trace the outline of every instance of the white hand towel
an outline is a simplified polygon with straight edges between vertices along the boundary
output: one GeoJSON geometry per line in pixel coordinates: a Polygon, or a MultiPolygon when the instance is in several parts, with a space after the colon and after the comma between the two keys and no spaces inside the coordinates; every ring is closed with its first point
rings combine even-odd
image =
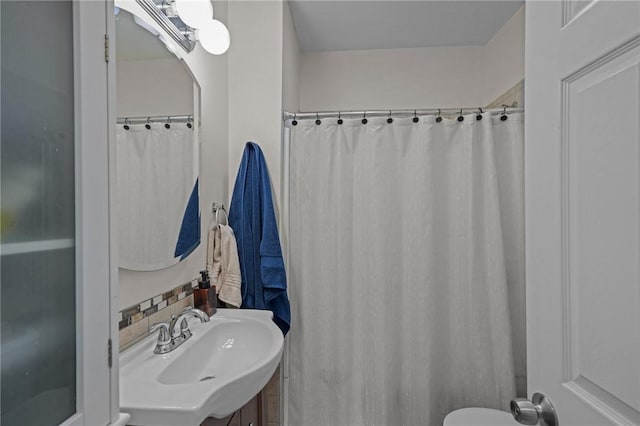
{"type": "Polygon", "coordinates": [[[241,284],[241,274],[236,240],[232,228],[225,225],[220,225],[222,262],[221,273],[222,279],[220,280],[222,284],[219,290],[219,298],[226,303],[238,307],[242,305],[241,284]]]}
{"type": "Polygon", "coordinates": [[[217,283],[220,274],[221,266],[220,239],[219,224],[211,228],[208,234],[206,264],[206,269],[209,275],[212,285],[215,285],[217,290],[219,288],[217,283]]]}
{"type": "Polygon", "coordinates": [[[216,290],[219,299],[228,304],[236,307],[240,307],[242,302],[241,289],[241,281],[239,261],[235,237],[231,228],[225,225],[218,225],[211,229],[208,236],[207,257],[207,270],[212,281],[212,285],[216,285],[216,290]]]}

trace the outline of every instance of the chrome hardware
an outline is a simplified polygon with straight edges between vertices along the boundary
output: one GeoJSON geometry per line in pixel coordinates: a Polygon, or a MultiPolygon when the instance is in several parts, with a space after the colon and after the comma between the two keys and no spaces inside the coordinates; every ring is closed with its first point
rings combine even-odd
{"type": "Polygon", "coordinates": [[[222,224],[220,220],[219,221],[219,217],[220,211],[224,213],[225,222],[224,224],[228,226],[229,225],[228,220],[228,214],[223,204],[214,202],[212,206],[212,213],[214,214],[215,218],[215,224],[218,225],[222,224]]]}
{"type": "MultiPolygon", "coordinates": [[[[193,38],[193,34],[194,30],[189,27],[178,17],[171,16],[173,13],[172,8],[161,7],[153,0],[136,0],[136,3],[144,9],[157,24],[161,26],[174,41],[188,53],[194,50],[196,43],[193,38]]],[[[161,6],[163,2],[158,2],[161,6]]]]}
{"type": "Polygon", "coordinates": [[[185,340],[191,337],[191,332],[188,327],[187,317],[193,316],[199,319],[202,323],[210,321],[210,317],[204,312],[198,309],[187,306],[179,316],[173,318],[169,326],[170,331],[173,338],[176,338],[187,335],[184,339],[185,340]],[[178,330],[178,323],[181,326],[178,330]]]}
{"type": "Polygon", "coordinates": [[[105,34],[104,39],[104,58],[106,63],[110,62],[109,61],[109,38],[108,34],[105,34]]]}
{"type": "Polygon", "coordinates": [[[178,347],[192,336],[187,319],[190,315],[197,318],[202,322],[206,322],[210,321],[210,317],[203,311],[187,306],[179,316],[173,315],[170,323],[158,323],[153,325],[149,330],[150,332],[159,331],[158,340],[154,350],[154,354],[165,354],[172,351],[178,347]]]}
{"type": "Polygon", "coordinates": [[[510,406],[512,414],[516,421],[525,425],[556,426],[559,424],[557,414],[553,405],[548,397],[540,393],[535,393],[531,401],[525,398],[518,398],[511,401],[510,406]]]}
{"type": "Polygon", "coordinates": [[[167,353],[176,348],[173,345],[173,338],[171,337],[169,324],[165,323],[156,323],[150,327],[149,332],[159,331],[157,343],[154,349],[154,353],[158,354],[162,354],[167,353]]]}
{"type": "Polygon", "coordinates": [[[108,339],[107,348],[107,352],[108,358],[107,360],[108,364],[108,368],[112,368],[113,364],[113,346],[112,339],[110,338],[108,339]]]}

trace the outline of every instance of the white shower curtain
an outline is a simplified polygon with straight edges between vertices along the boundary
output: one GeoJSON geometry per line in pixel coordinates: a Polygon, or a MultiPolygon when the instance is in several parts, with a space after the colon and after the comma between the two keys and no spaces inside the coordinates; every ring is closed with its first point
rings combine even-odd
{"type": "MultiPolygon", "coordinates": [[[[522,171],[523,114],[510,114],[505,122],[485,114],[481,121],[468,114],[462,122],[446,119],[438,124],[433,116],[421,117],[418,124],[410,118],[397,118],[389,125],[385,118],[370,118],[368,124],[346,118],[341,126],[333,119],[324,119],[320,126],[308,119],[290,127],[289,202],[289,263],[292,327],[289,336],[288,400],[288,425],[297,426],[441,425],[445,414],[457,408],[475,406],[508,409],[508,401],[515,396],[514,362],[509,304],[510,297],[523,311],[523,270],[522,171]],[[520,265],[507,265],[505,259],[520,265]]],[[[524,322],[516,327],[524,333],[524,322]]]]}
{"type": "Polygon", "coordinates": [[[116,131],[117,173],[118,229],[120,267],[138,270],[150,270],[163,268],[177,262],[174,254],[185,210],[197,176],[193,169],[194,145],[193,131],[184,125],[173,125],[170,129],[166,129],[163,123],[150,123],[151,129],[146,129],[143,124],[129,125],[130,129],[126,131],[120,124],[116,131]]]}

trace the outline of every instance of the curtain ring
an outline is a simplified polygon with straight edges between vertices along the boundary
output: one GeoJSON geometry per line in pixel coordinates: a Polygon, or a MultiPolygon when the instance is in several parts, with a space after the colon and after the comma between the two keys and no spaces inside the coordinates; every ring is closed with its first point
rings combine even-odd
{"type": "Polygon", "coordinates": [[[438,112],[436,116],[436,119],[435,119],[437,123],[440,123],[442,120],[441,113],[441,109],[438,109],[438,112]]]}
{"type": "Polygon", "coordinates": [[[149,118],[148,116],[145,126],[145,128],[148,130],[152,129],[151,128],[150,124],[151,120],[150,116],[149,118]]]}
{"type": "Polygon", "coordinates": [[[361,120],[362,124],[366,124],[365,125],[369,122],[368,121],[366,117],[366,111],[364,111],[363,115],[363,119],[361,120]]]}
{"type": "Polygon", "coordinates": [[[480,121],[481,119],[482,121],[483,115],[482,117],[483,111],[481,107],[479,107],[478,112],[476,116],[476,120],[480,121]]]}
{"type": "Polygon", "coordinates": [[[341,117],[341,111],[340,113],[339,111],[338,116],[337,124],[342,125],[343,123],[343,121],[341,117]]]}
{"type": "Polygon", "coordinates": [[[463,109],[460,109],[459,116],[457,117],[457,121],[460,122],[464,121],[464,118],[462,114],[463,114],[463,109]]]}
{"type": "Polygon", "coordinates": [[[299,123],[298,122],[296,119],[296,115],[295,113],[292,121],[292,125],[295,126],[299,123]]]}
{"type": "Polygon", "coordinates": [[[128,118],[125,118],[124,122],[124,126],[122,127],[126,130],[129,130],[130,129],[129,122],[128,118]]]}
{"type": "Polygon", "coordinates": [[[392,112],[393,111],[389,110],[389,114],[388,116],[387,123],[391,124],[392,122],[393,124],[393,118],[391,118],[391,114],[392,112]]]}
{"type": "Polygon", "coordinates": [[[316,113],[316,118],[315,123],[316,125],[320,125],[321,124],[321,120],[319,119],[319,115],[320,114],[316,113]]]}
{"type": "Polygon", "coordinates": [[[413,121],[414,123],[418,123],[419,122],[419,118],[417,116],[417,110],[414,110],[414,114],[413,121]]]}
{"type": "Polygon", "coordinates": [[[500,120],[502,121],[506,121],[508,118],[506,111],[506,110],[508,106],[509,105],[503,104],[503,110],[501,114],[500,120]]]}
{"type": "Polygon", "coordinates": [[[170,126],[171,120],[169,115],[167,118],[167,120],[164,126],[166,129],[170,129],[171,125],[170,126]]]}

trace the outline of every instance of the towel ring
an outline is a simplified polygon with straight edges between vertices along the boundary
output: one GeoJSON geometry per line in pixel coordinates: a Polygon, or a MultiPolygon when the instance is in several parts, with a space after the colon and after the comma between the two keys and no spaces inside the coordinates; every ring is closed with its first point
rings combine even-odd
{"type": "Polygon", "coordinates": [[[225,222],[224,225],[228,226],[228,215],[224,206],[225,205],[214,203],[213,206],[213,212],[215,216],[215,225],[221,225],[220,218],[219,220],[219,215],[220,211],[223,211],[224,213],[225,222]]]}

